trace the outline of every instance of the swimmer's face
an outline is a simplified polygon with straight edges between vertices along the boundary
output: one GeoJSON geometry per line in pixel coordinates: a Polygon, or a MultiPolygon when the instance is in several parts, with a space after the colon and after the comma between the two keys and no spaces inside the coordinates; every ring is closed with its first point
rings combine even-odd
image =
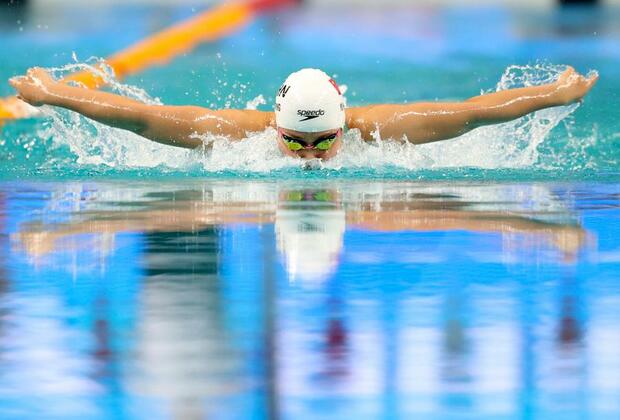
{"type": "Polygon", "coordinates": [[[318,132],[308,133],[281,128],[278,128],[278,145],[280,149],[285,155],[306,159],[312,159],[317,158],[324,159],[328,159],[336,155],[342,144],[342,129],[335,129],[318,132]],[[336,134],[336,139],[328,150],[321,150],[312,146],[322,140],[327,139],[336,134]],[[283,139],[283,135],[294,140],[305,147],[296,151],[291,150],[283,139]]]}

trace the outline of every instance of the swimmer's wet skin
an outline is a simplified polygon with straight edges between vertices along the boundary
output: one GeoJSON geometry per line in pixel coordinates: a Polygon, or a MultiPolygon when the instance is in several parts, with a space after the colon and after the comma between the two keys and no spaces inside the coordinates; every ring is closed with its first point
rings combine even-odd
{"type": "Polygon", "coordinates": [[[206,134],[226,136],[237,141],[246,138],[248,133],[262,131],[269,127],[277,128],[279,149],[286,155],[307,159],[319,158],[328,159],[336,155],[341,148],[343,127],[359,129],[364,140],[374,141],[378,133],[382,139],[404,140],[417,144],[446,140],[457,137],[477,127],[509,121],[541,109],[566,105],[581,100],[599,79],[596,74],[586,78],[569,66],[555,82],[543,85],[506,90],[470,98],[462,102],[423,102],[407,104],[381,104],[345,109],[343,95],[334,80],[320,70],[304,69],[290,75],[277,93],[275,112],[224,109],[214,110],[196,106],[175,106],[149,105],[118,95],[69,85],[55,81],[43,68],[31,68],[26,75],[11,79],[10,83],[17,91],[20,99],[34,106],[51,105],[65,108],[107,125],[131,131],[156,142],[179,147],[196,148],[205,146],[200,137],[206,134]]]}

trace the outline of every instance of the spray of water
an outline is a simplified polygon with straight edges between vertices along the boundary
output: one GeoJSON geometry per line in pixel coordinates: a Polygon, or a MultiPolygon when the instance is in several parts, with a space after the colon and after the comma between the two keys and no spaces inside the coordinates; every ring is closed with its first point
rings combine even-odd
{"type": "MultiPolygon", "coordinates": [[[[208,172],[226,171],[266,172],[286,168],[307,167],[301,160],[284,156],[278,151],[275,130],[270,128],[250,135],[242,141],[232,141],[222,137],[207,135],[200,136],[208,147],[193,151],[156,144],[129,132],[108,127],[68,111],[44,106],[41,112],[49,118],[49,125],[41,135],[52,139],[57,148],[68,147],[77,164],[111,167],[120,169],[161,167],[166,170],[198,169],[208,172]]],[[[409,170],[469,167],[492,169],[497,168],[524,168],[534,166],[544,169],[553,169],[559,162],[553,159],[541,159],[540,147],[553,129],[580,105],[573,105],[542,110],[512,122],[479,128],[453,140],[422,145],[405,144],[389,140],[367,143],[363,141],[358,130],[353,129],[345,134],[343,151],[335,158],[312,166],[329,169],[398,167],[409,170]]],[[[565,67],[546,64],[528,66],[509,66],[498,82],[495,91],[553,82],[565,67]]],[[[83,63],[76,63],[50,70],[57,77],[79,70],[92,70],[105,79],[111,91],[150,104],[160,104],[159,99],[150,97],[144,90],[115,81],[111,70],[95,59],[83,63]]],[[[246,109],[254,109],[265,103],[263,95],[247,101],[246,109]]]]}

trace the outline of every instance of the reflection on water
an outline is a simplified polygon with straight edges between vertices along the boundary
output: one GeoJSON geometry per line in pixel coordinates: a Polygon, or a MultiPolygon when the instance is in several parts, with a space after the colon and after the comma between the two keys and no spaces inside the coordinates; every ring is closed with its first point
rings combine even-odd
{"type": "Polygon", "coordinates": [[[175,418],[189,419],[207,417],[209,410],[204,407],[206,399],[238,392],[242,387],[239,378],[239,360],[229,341],[223,323],[222,298],[219,284],[217,257],[218,240],[216,231],[212,228],[188,233],[182,232],[151,232],[145,234],[142,261],[144,286],[140,298],[139,324],[136,329],[135,361],[137,372],[132,385],[137,392],[162,398],[170,401],[170,409],[175,418]]]}
{"type": "Polygon", "coordinates": [[[568,416],[613,417],[620,414],[619,318],[620,288],[616,283],[620,270],[618,194],[610,186],[500,185],[335,182],[303,184],[231,181],[174,184],[5,184],[0,187],[0,307],[0,388],[2,413],[54,416],[208,418],[212,417],[371,418],[414,415],[475,418],[568,416]]]}

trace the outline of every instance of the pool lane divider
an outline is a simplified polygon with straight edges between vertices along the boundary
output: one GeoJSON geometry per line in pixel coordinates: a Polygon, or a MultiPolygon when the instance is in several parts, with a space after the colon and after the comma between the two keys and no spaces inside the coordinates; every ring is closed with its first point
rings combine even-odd
{"type": "MultiPolygon", "coordinates": [[[[217,40],[233,33],[244,27],[255,18],[261,14],[280,7],[289,6],[300,3],[300,0],[244,0],[242,1],[226,2],[152,35],[105,59],[104,63],[113,70],[117,80],[144,70],[155,65],[161,65],[167,63],[175,57],[191,50],[200,44],[217,40]]],[[[34,109],[14,96],[4,98],[0,98],[0,126],[8,120],[31,117],[34,109]]],[[[65,82],[78,82],[89,88],[96,89],[105,85],[105,81],[100,76],[88,71],[81,71],[72,74],[61,80],[65,82]]]]}

